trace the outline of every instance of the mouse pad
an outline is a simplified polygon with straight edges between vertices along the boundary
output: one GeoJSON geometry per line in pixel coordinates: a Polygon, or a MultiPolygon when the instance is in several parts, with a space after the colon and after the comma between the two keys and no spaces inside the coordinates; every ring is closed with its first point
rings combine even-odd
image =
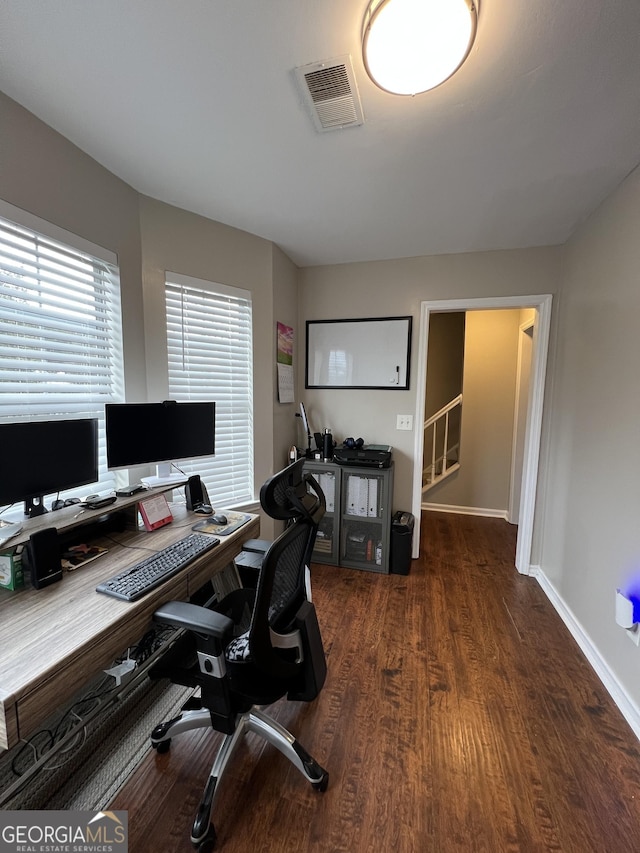
{"type": "Polygon", "coordinates": [[[219,513],[227,516],[227,524],[223,525],[215,524],[211,518],[206,518],[192,526],[192,530],[200,532],[209,533],[219,536],[227,535],[233,532],[249,521],[251,516],[244,513],[235,512],[230,510],[218,510],[219,513]]]}

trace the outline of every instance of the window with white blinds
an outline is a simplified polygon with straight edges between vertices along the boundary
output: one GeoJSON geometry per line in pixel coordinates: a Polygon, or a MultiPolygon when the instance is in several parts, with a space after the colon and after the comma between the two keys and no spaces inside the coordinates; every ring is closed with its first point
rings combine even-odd
{"type": "Polygon", "coordinates": [[[252,312],[250,292],[171,273],[166,273],[166,299],[169,397],[178,401],[214,401],[216,405],[215,456],[180,463],[180,469],[189,475],[199,474],[206,485],[211,503],[220,508],[245,504],[254,500],[253,471],[253,437],[252,312]]]}
{"type": "MultiPolygon", "coordinates": [[[[0,216],[0,421],[27,421],[95,417],[99,419],[99,489],[113,488],[115,475],[107,471],[104,428],[104,403],[124,400],[124,388],[119,272],[114,264],[0,216]]],[[[66,496],[87,492],[85,488],[67,491],[66,496]]]]}

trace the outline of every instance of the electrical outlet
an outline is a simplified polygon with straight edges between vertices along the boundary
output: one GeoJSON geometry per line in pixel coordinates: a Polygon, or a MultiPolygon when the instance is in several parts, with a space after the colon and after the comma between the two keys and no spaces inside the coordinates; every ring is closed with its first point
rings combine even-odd
{"type": "Polygon", "coordinates": [[[401,430],[409,430],[409,431],[413,429],[413,415],[403,415],[397,414],[397,420],[396,429],[401,430]]]}

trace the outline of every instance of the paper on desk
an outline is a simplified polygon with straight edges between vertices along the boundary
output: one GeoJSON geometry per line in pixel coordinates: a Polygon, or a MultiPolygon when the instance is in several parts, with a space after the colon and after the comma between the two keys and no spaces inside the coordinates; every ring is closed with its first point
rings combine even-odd
{"type": "Polygon", "coordinates": [[[72,571],[90,562],[107,553],[107,549],[99,546],[83,544],[80,544],[70,547],[63,552],[61,561],[63,570],[72,571]]]}

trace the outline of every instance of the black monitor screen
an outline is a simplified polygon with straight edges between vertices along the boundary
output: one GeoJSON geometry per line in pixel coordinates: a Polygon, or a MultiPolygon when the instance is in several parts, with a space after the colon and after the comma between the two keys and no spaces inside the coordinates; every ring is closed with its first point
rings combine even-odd
{"type": "Polygon", "coordinates": [[[150,463],[158,463],[213,455],[215,451],[215,402],[181,402],[167,401],[162,403],[110,404],[105,405],[106,424],[107,462],[109,468],[120,468],[150,463]]]}
{"type": "Polygon", "coordinates": [[[98,478],[98,419],[64,420],[0,423],[0,505],[40,498],[45,495],[97,482],[98,478]]]}

